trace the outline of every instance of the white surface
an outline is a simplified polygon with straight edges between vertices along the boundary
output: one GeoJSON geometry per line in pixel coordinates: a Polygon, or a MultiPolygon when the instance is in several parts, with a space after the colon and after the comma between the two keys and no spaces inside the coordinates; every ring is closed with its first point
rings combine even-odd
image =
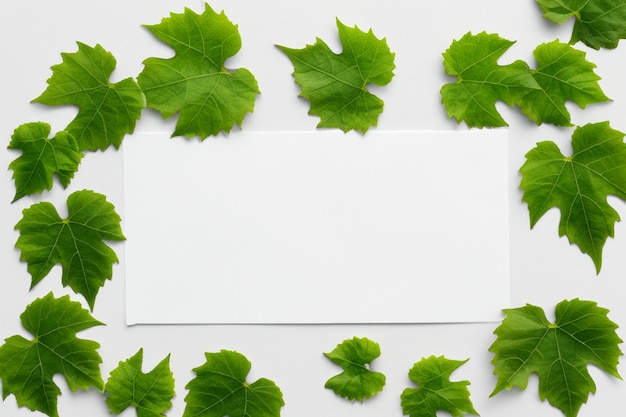
{"type": "MultiPolygon", "coordinates": [[[[492,342],[495,323],[431,325],[237,325],[125,326],[124,291],[124,244],[113,244],[122,261],[115,267],[113,280],[100,291],[93,315],[108,324],[80,335],[100,341],[103,376],[143,346],[146,369],[150,369],[169,352],[178,394],[169,416],[182,416],[186,384],[193,376],[191,369],[204,363],[203,352],[235,348],[253,361],[251,379],[270,377],[282,388],[286,403],[282,417],[343,416],[402,416],[399,395],[410,383],[406,374],[414,362],[432,354],[471,360],[452,375],[454,380],[469,379],[472,402],[482,417],[562,416],[561,412],[538,399],[536,378],[532,378],[525,392],[504,392],[489,398],[495,384],[488,349],[492,342]],[[387,385],[380,395],[362,405],[346,402],[322,387],[325,381],[339,370],[321,355],[343,340],[362,335],[381,343],[382,355],[372,366],[387,375],[387,385]]],[[[450,80],[442,73],[441,54],[451,42],[467,32],[496,32],[517,42],[502,59],[502,64],[518,58],[532,62],[532,50],[540,43],[569,38],[571,23],[558,27],[542,19],[536,3],[495,0],[445,0],[433,2],[363,0],[293,1],[222,0],[210,3],[238,23],[243,39],[243,51],[227,65],[248,67],[257,76],[262,92],[254,114],[244,120],[245,131],[313,130],[318,120],[307,115],[307,103],[297,99],[298,90],[290,77],[290,63],[272,44],[300,47],[319,36],[335,47],[336,41],[335,17],[385,37],[396,54],[396,78],[379,93],[387,105],[379,123],[379,130],[456,129],[456,122],[448,120],[440,103],[439,87],[450,80]]],[[[114,0],[103,2],[30,0],[3,2],[0,18],[0,45],[3,59],[0,68],[0,135],[6,145],[14,129],[22,123],[40,120],[51,123],[54,131],[63,129],[73,116],[75,111],[30,104],[45,88],[51,65],[60,62],[60,53],[76,51],[75,41],[101,44],[118,58],[115,80],[139,74],[145,57],[171,54],[139,25],[156,23],[171,11],[181,12],[185,5],[199,11],[203,6],[198,1],[114,0]]],[[[557,235],[558,211],[550,211],[531,232],[526,205],[522,203],[517,169],[537,140],[554,139],[568,154],[571,130],[531,124],[513,108],[500,107],[509,125],[509,191],[511,298],[513,307],[529,303],[543,307],[550,315],[556,302],[576,297],[593,300],[612,311],[609,317],[623,326],[617,331],[624,340],[626,321],[626,228],[623,222],[616,224],[616,237],[606,243],[602,272],[596,277],[592,261],[557,235]]],[[[12,229],[21,217],[21,210],[39,200],[53,201],[59,208],[71,191],[87,187],[103,193],[124,213],[121,152],[110,151],[86,156],[69,190],[58,188],[40,197],[23,199],[11,205],[14,189],[10,171],[5,169],[0,179],[0,278],[3,284],[0,293],[0,338],[25,333],[18,320],[26,305],[52,290],[58,296],[72,291],[61,288],[59,268],[29,292],[30,278],[14,246],[18,234],[12,229]]],[[[626,90],[623,84],[626,44],[613,51],[592,51],[578,44],[598,66],[602,89],[615,101],[581,110],[569,105],[574,124],[610,120],[613,127],[626,132],[626,90]]],[[[582,408],[579,417],[619,415],[626,392],[626,384],[591,368],[598,392],[582,408]]],[[[61,377],[56,379],[63,393],[58,403],[62,417],[108,416],[104,399],[95,391],[71,393],[61,377]]],[[[136,132],[172,131],[174,120],[162,121],[151,111],[145,110],[136,132]]],[[[1,417],[31,416],[31,412],[16,407],[13,396],[0,403],[1,417]]],[[[0,147],[0,165],[5,166],[19,154],[0,147]]],[[[625,203],[610,199],[622,216],[626,211],[625,203]]],[[[624,363],[617,368],[625,375],[624,363]]]]}
{"type": "Polygon", "coordinates": [[[373,131],[364,137],[336,131],[316,132],[241,132],[232,138],[211,140],[201,143],[170,139],[168,134],[138,134],[124,142],[125,169],[126,299],[127,323],[405,323],[499,321],[502,309],[509,307],[509,268],[507,131],[373,131]]]}

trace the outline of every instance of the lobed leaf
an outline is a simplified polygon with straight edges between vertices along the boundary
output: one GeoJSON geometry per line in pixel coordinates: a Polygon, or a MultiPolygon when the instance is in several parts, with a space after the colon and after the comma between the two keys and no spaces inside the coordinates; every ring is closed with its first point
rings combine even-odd
{"type": "Polygon", "coordinates": [[[260,93],[256,80],[251,72],[244,68],[231,71],[224,67],[225,61],[236,54],[241,47],[241,39],[236,25],[230,22],[223,12],[219,15],[205,3],[205,11],[199,15],[187,8],[182,14],[171,13],[170,18],[165,18],[158,24],[145,26],[149,31],[160,40],[173,48],[176,56],[168,59],[149,58],[144,61],[144,70],[138,75],[138,82],[146,95],[148,107],[157,109],[165,119],[180,111],[175,131],[171,136],[198,136],[203,139],[221,132],[230,132],[235,123],[240,126],[247,112],[253,112],[256,96],[260,93]]]}
{"type": "Polygon", "coordinates": [[[391,82],[393,75],[395,54],[390,51],[385,39],[377,39],[371,29],[367,32],[361,31],[357,26],[349,28],[337,19],[338,35],[344,51],[340,54],[335,54],[322,39],[317,38],[316,43],[301,49],[294,49],[283,46],[277,46],[290,60],[294,67],[293,77],[302,90],[300,95],[310,102],[309,114],[319,116],[320,121],[317,127],[338,128],[344,131],[355,130],[365,132],[371,127],[377,125],[378,117],[383,111],[384,103],[381,99],[369,92],[367,88],[370,83],[383,86],[391,82]]]}
{"type": "Polygon", "coordinates": [[[77,115],[65,129],[69,133],[77,140],[80,150],[104,150],[112,145],[118,149],[126,133],[132,133],[145,105],[145,97],[137,84],[131,77],[114,84],[110,83],[109,79],[116,66],[116,61],[112,54],[97,44],[94,48],[78,41],[78,51],[74,53],[62,53],[62,63],[52,66],[53,74],[49,80],[47,89],[33,101],[47,105],[76,105],[79,110],[77,115]]]}
{"type": "Polygon", "coordinates": [[[83,156],[74,137],[65,131],[58,132],[53,138],[48,138],[51,128],[47,123],[37,122],[24,124],[16,128],[7,148],[22,151],[22,155],[11,162],[9,168],[14,171],[13,177],[15,181],[16,191],[13,201],[14,202],[26,195],[39,193],[52,188],[54,174],[56,175],[64,188],[68,186],[76,171],[83,156]]]}
{"type": "Polygon", "coordinates": [[[623,140],[625,134],[611,128],[608,121],[589,124],[576,128],[572,136],[573,155],[565,157],[554,142],[548,141],[541,142],[533,149],[526,154],[526,161],[520,169],[522,178],[520,186],[524,192],[523,199],[528,205],[531,227],[551,208],[558,207],[561,214],[559,225],[559,236],[567,236],[570,243],[576,244],[582,252],[587,254],[592,258],[598,274],[601,268],[603,248],[607,238],[614,236],[614,224],[621,219],[616,210],[607,201],[607,195],[614,195],[626,201],[626,145],[623,140]]]}
{"type": "Polygon", "coordinates": [[[137,417],[165,417],[165,412],[171,408],[174,395],[174,378],[169,366],[169,355],[164,359],[151,371],[146,374],[142,372],[143,354],[142,348],[136,354],[127,360],[119,363],[118,367],[112,371],[105,385],[104,390],[107,395],[106,402],[111,413],[119,415],[129,407],[135,407],[137,417]]]}
{"type": "Polygon", "coordinates": [[[37,203],[24,210],[22,219],[14,227],[21,232],[15,246],[21,250],[20,260],[28,262],[27,268],[32,277],[31,288],[40,282],[57,263],[62,265],[62,284],[70,287],[75,292],[83,295],[92,310],[99,289],[112,275],[112,264],[119,261],[116,254],[103,240],[121,241],[125,240],[120,225],[121,220],[113,205],[106,200],[105,196],[89,190],[73,192],[67,199],[68,217],[62,220],[53,205],[47,202],[37,203]]]}
{"type": "Polygon", "coordinates": [[[32,334],[34,338],[30,340],[18,335],[7,338],[0,348],[0,378],[2,382],[3,400],[13,393],[19,406],[28,408],[33,411],[39,411],[51,417],[58,417],[57,402],[61,390],[53,381],[54,375],[61,374],[72,391],[94,387],[102,391],[103,383],[99,367],[102,361],[96,350],[101,346],[96,342],[77,338],[76,334],[81,331],[104,324],[94,319],[78,302],[71,301],[67,295],[57,299],[50,293],[44,297],[36,300],[27,307],[20,317],[24,328],[32,334]]]}
{"type": "Polygon", "coordinates": [[[608,318],[608,310],[597,306],[595,302],[576,299],[570,301],[564,300],[557,305],[555,311],[555,323],[550,323],[541,308],[529,304],[520,308],[504,310],[506,317],[495,331],[497,338],[490,348],[494,355],[492,362],[494,366],[494,372],[498,377],[496,386],[491,395],[516,386],[525,390],[531,372],[539,376],[539,395],[542,400],[548,399],[550,404],[558,408],[568,417],[575,417],[584,403],[586,403],[589,393],[595,393],[596,386],[587,369],[588,364],[592,364],[617,378],[621,378],[617,370],[618,359],[622,354],[618,346],[622,342],[615,330],[619,327],[608,318]]]}
{"type": "Polygon", "coordinates": [[[453,372],[469,360],[451,360],[442,356],[438,357],[431,356],[416,363],[409,372],[409,379],[419,387],[415,388],[406,388],[401,395],[401,402],[403,414],[412,417],[436,417],[439,411],[444,411],[455,417],[462,417],[468,414],[479,415],[470,400],[470,394],[467,388],[469,381],[462,381],[454,382],[450,381],[450,377],[453,372]]]}

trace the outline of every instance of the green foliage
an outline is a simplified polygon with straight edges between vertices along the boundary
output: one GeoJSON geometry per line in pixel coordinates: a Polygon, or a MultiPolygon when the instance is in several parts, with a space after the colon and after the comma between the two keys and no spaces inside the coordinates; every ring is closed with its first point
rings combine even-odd
{"type": "Polygon", "coordinates": [[[489,350],[495,354],[492,361],[498,380],[492,396],[505,389],[510,389],[515,386],[525,390],[531,372],[539,376],[539,395],[542,400],[547,399],[553,406],[558,408],[568,417],[576,417],[583,403],[586,403],[589,393],[595,393],[596,385],[587,370],[588,364],[592,364],[613,376],[621,379],[617,370],[618,359],[622,354],[618,346],[622,342],[615,330],[619,327],[608,318],[608,310],[597,306],[595,302],[575,299],[570,301],[564,300],[557,305],[555,311],[555,323],[550,323],[541,308],[528,304],[524,307],[504,310],[506,317],[495,331],[497,338],[489,350]]]}
{"type": "Polygon", "coordinates": [[[495,35],[483,32],[476,35],[469,33],[457,41],[453,41],[449,49],[445,51],[443,64],[447,74],[457,77],[457,81],[443,86],[441,90],[442,101],[448,112],[448,116],[456,118],[459,123],[463,121],[470,127],[499,127],[508,126],[495,107],[496,102],[501,101],[512,107],[516,104],[528,118],[538,124],[548,123],[560,126],[571,126],[570,115],[565,106],[565,101],[572,101],[583,109],[588,104],[608,101],[598,84],[599,76],[594,73],[595,64],[586,60],[584,52],[577,50],[566,44],[555,41],[538,46],[533,53],[538,67],[532,71],[525,62],[519,60],[507,65],[500,65],[496,62],[515,43],[495,35]]]}
{"type": "Polygon", "coordinates": [[[112,54],[103,49],[99,44],[93,47],[78,42],[78,51],[74,53],[62,53],[62,63],[52,66],[53,74],[49,80],[47,89],[33,101],[47,105],[76,105],[79,109],[78,114],[65,130],[76,138],[81,150],[104,150],[111,145],[118,149],[126,133],[132,133],[145,105],[145,99],[137,83],[130,77],[114,84],[109,83],[109,79],[116,65],[116,61],[112,54]]]}
{"type": "Polygon", "coordinates": [[[117,368],[112,371],[106,383],[104,390],[107,395],[106,401],[111,414],[120,414],[130,406],[135,407],[137,417],[161,417],[172,407],[172,399],[175,395],[174,386],[174,378],[169,366],[169,355],[158,364],[153,370],[146,374],[142,372],[143,356],[143,349],[140,349],[137,353],[126,361],[120,362],[117,368]]]}
{"type": "Polygon", "coordinates": [[[340,344],[336,346],[332,352],[323,354],[345,370],[341,373],[332,377],[325,383],[325,388],[331,389],[340,396],[352,400],[362,401],[375,395],[382,390],[386,382],[386,378],[384,374],[371,371],[368,366],[372,361],[380,356],[380,348],[378,344],[366,338],[355,338],[345,340],[340,344]]]}
{"type": "Polygon", "coordinates": [[[574,17],[575,21],[570,43],[581,41],[588,46],[595,49],[605,48],[612,49],[617,47],[620,39],[626,38],[626,3],[622,0],[536,0],[544,12],[544,17],[556,23],[563,23],[574,17]]]}
{"type": "Polygon", "coordinates": [[[259,91],[256,80],[250,71],[246,69],[229,70],[224,67],[225,60],[235,55],[241,47],[241,39],[236,25],[230,22],[223,12],[219,15],[206,4],[204,12],[199,15],[186,8],[183,14],[172,13],[159,24],[145,26],[153,35],[174,49],[176,55],[170,59],[150,58],[144,61],[145,69],[138,75],[138,82],[146,96],[148,106],[161,112],[163,117],[167,118],[180,111],[175,131],[172,136],[199,136],[202,140],[211,135],[216,135],[222,131],[229,132],[235,123],[241,125],[246,113],[254,111],[254,103],[259,91]]]}
{"type": "Polygon", "coordinates": [[[390,52],[385,39],[377,39],[371,29],[366,33],[357,27],[351,28],[344,25],[337,18],[338,35],[344,51],[340,54],[336,54],[318,37],[314,45],[308,45],[302,49],[293,49],[282,46],[277,46],[287,55],[294,67],[293,77],[302,90],[300,95],[310,101],[309,114],[319,116],[321,120],[317,127],[338,128],[344,131],[355,130],[365,132],[372,126],[376,126],[384,105],[383,101],[367,90],[367,84],[386,85],[393,79],[394,62],[395,54],[390,52]]]}
{"type": "Polygon", "coordinates": [[[125,240],[120,225],[121,220],[113,205],[102,195],[89,190],[83,190],[72,193],[67,200],[68,216],[65,220],[61,218],[52,204],[47,202],[37,203],[24,210],[22,218],[15,227],[21,232],[15,246],[21,250],[21,260],[27,262],[27,268],[32,278],[31,287],[40,282],[57,263],[62,265],[62,285],[71,287],[74,292],[82,294],[92,309],[99,289],[112,275],[112,264],[119,261],[116,254],[103,240],[125,240]]]}
{"type": "Polygon", "coordinates": [[[187,405],[182,417],[278,417],[284,403],[281,391],[271,380],[262,378],[252,383],[246,382],[246,378],[251,368],[251,363],[242,354],[232,351],[223,350],[216,353],[205,353],[206,363],[194,370],[196,377],[190,381],[186,387],[190,391],[185,399],[187,405]]]}
{"type": "Polygon", "coordinates": [[[522,176],[520,187],[524,190],[523,201],[527,202],[530,216],[531,228],[550,208],[559,207],[561,214],[559,229],[559,235],[568,237],[570,243],[575,243],[582,251],[591,257],[598,273],[601,267],[603,247],[608,237],[614,237],[614,223],[620,220],[620,215],[608,204],[607,195],[614,195],[626,201],[626,146],[623,141],[624,133],[610,128],[608,121],[584,125],[576,129],[572,136],[573,155],[564,157],[556,144],[550,141],[541,142],[526,155],[526,161],[520,169],[522,176]]]}
{"type": "Polygon", "coordinates": [[[438,411],[445,411],[454,417],[462,417],[467,414],[478,415],[469,398],[470,394],[467,388],[469,381],[462,381],[454,382],[450,381],[450,377],[453,372],[468,361],[469,359],[461,361],[448,359],[442,356],[438,357],[431,356],[416,363],[409,372],[409,379],[419,387],[415,388],[406,388],[401,395],[401,403],[404,414],[413,417],[436,417],[438,411]]]}
{"type": "Polygon", "coordinates": [[[3,400],[13,393],[19,406],[39,411],[51,417],[58,417],[57,401],[61,391],[52,379],[55,374],[62,374],[71,391],[93,387],[102,390],[103,382],[99,367],[102,360],[96,350],[101,346],[94,341],[77,338],[75,333],[104,324],[94,319],[78,302],[71,301],[67,295],[57,299],[50,293],[44,297],[36,300],[27,307],[20,317],[23,327],[35,337],[32,341],[18,335],[5,339],[4,345],[0,346],[0,378],[2,382],[3,400]]]}
{"type": "Polygon", "coordinates": [[[7,148],[22,151],[22,155],[11,162],[9,168],[14,171],[13,176],[15,181],[16,191],[13,201],[14,202],[26,195],[43,192],[52,188],[54,174],[56,174],[63,187],[67,187],[77,170],[83,155],[80,151],[77,142],[71,134],[63,131],[59,132],[53,138],[48,139],[51,130],[50,125],[40,122],[23,124],[16,129],[7,148]]]}

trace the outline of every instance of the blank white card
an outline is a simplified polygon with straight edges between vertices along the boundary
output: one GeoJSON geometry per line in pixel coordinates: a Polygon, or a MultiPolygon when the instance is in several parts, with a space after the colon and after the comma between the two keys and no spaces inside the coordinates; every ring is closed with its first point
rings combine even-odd
{"type": "Polygon", "coordinates": [[[396,323],[501,321],[501,309],[509,306],[508,156],[506,130],[436,131],[371,131],[364,136],[336,131],[294,132],[242,132],[203,141],[169,137],[167,133],[135,134],[124,141],[125,212],[124,219],[127,323],[396,323]]]}

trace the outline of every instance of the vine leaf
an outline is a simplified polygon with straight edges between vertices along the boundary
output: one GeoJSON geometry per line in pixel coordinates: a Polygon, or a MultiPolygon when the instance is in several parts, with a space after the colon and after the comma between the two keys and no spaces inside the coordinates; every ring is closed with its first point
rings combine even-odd
{"type": "Polygon", "coordinates": [[[78,51],[73,53],[62,53],[62,63],[52,66],[53,74],[49,80],[47,89],[33,101],[47,105],[76,105],[79,110],[77,115],[65,129],[69,133],[77,140],[80,149],[92,151],[104,150],[111,145],[118,149],[126,133],[132,133],[145,105],[145,97],[137,84],[131,77],[114,84],[110,83],[109,79],[116,66],[116,60],[112,54],[99,45],[92,47],[78,41],[78,51]]]}
{"type": "Polygon", "coordinates": [[[107,395],[106,402],[111,413],[118,415],[129,407],[135,407],[137,417],[165,417],[165,412],[171,408],[174,395],[174,378],[169,366],[169,355],[164,359],[151,371],[146,374],[142,372],[143,356],[143,349],[140,349],[137,353],[127,360],[119,363],[118,367],[112,371],[105,385],[104,390],[107,395]]]}
{"type": "Polygon", "coordinates": [[[446,74],[457,77],[456,82],[445,84],[441,89],[442,100],[449,117],[454,117],[459,123],[463,121],[470,127],[499,127],[508,126],[494,105],[500,100],[512,107],[516,104],[528,118],[538,124],[548,123],[560,126],[571,126],[570,115],[565,106],[565,101],[571,101],[584,109],[587,104],[610,101],[598,84],[599,76],[594,72],[595,64],[586,60],[586,54],[558,41],[540,45],[533,51],[538,67],[532,71],[526,62],[519,60],[507,65],[499,65],[498,60],[515,43],[502,38],[498,35],[482,32],[476,35],[468,33],[459,40],[455,40],[443,55],[443,63],[446,74]]]}
{"type": "Polygon", "coordinates": [[[183,417],[221,417],[225,416],[234,417],[278,417],[284,403],[281,391],[272,381],[262,378],[252,383],[247,383],[246,378],[251,368],[251,363],[242,354],[232,351],[223,350],[216,353],[205,353],[206,363],[194,370],[196,377],[190,381],[186,387],[190,391],[185,399],[186,405],[183,417]]]}
{"type": "Polygon", "coordinates": [[[572,136],[573,155],[563,156],[556,144],[550,141],[539,142],[536,147],[526,154],[526,161],[520,169],[522,176],[520,187],[524,190],[523,201],[527,202],[530,216],[531,228],[550,208],[559,207],[561,214],[559,229],[559,236],[567,236],[570,243],[574,243],[593,260],[598,274],[602,264],[602,251],[607,238],[614,236],[614,223],[620,220],[620,216],[607,200],[607,195],[614,195],[626,201],[626,145],[623,141],[624,133],[611,128],[608,121],[589,124],[576,128],[572,136]]]}
{"type": "Polygon", "coordinates": [[[575,19],[570,43],[581,41],[586,45],[596,50],[602,48],[613,49],[617,47],[620,39],[626,39],[626,4],[621,0],[588,0],[584,1],[576,0],[536,0],[544,12],[543,16],[556,23],[564,23],[572,18],[575,19]]]}
{"type": "Polygon", "coordinates": [[[149,31],[160,40],[173,48],[176,56],[168,59],[149,58],[144,61],[144,68],[138,77],[138,82],[146,95],[148,107],[157,109],[165,119],[180,111],[175,131],[172,136],[198,136],[203,139],[221,132],[229,132],[236,122],[240,126],[247,112],[253,112],[256,96],[260,93],[256,80],[251,72],[244,68],[231,71],[224,67],[225,61],[236,54],[241,48],[241,39],[237,26],[230,22],[223,12],[217,15],[206,3],[204,12],[200,16],[186,7],[183,14],[171,13],[169,18],[163,18],[160,24],[145,26],[149,31]]]}
{"type": "Polygon", "coordinates": [[[448,359],[442,356],[438,357],[431,356],[416,363],[409,372],[409,379],[419,387],[415,388],[406,388],[401,395],[401,404],[404,414],[413,417],[435,417],[438,411],[445,411],[455,417],[462,417],[467,414],[479,415],[470,400],[470,394],[467,388],[469,381],[462,381],[454,382],[450,381],[451,374],[461,366],[466,363],[469,359],[461,361],[448,359]]]}
{"type": "Polygon", "coordinates": [[[622,354],[618,346],[622,342],[615,330],[619,327],[608,318],[608,310],[597,306],[595,302],[575,299],[561,301],[555,308],[555,323],[550,323],[541,308],[529,304],[520,308],[504,310],[506,316],[502,323],[494,332],[498,337],[489,349],[494,355],[492,362],[494,366],[494,372],[498,377],[496,386],[491,397],[504,389],[510,389],[515,386],[525,390],[531,372],[539,376],[539,395],[542,400],[548,399],[550,404],[558,408],[568,417],[575,417],[584,403],[586,403],[589,393],[595,393],[596,385],[586,369],[590,363],[621,380],[617,370],[618,359],[622,354]]]}
{"type": "Polygon", "coordinates": [[[53,380],[54,374],[62,374],[71,390],[95,388],[102,391],[103,383],[100,371],[101,357],[96,351],[100,346],[97,342],[77,338],[76,334],[81,331],[104,324],[94,319],[78,302],[70,301],[69,295],[57,299],[51,293],[32,302],[20,316],[23,327],[35,337],[32,341],[18,335],[8,337],[0,348],[0,378],[2,382],[3,400],[13,393],[19,406],[39,411],[51,417],[58,417],[57,401],[61,391],[53,380]]]}
{"type": "Polygon", "coordinates": [[[366,338],[355,338],[345,340],[335,348],[332,352],[323,354],[334,363],[343,368],[343,372],[328,379],[325,384],[325,388],[331,389],[337,394],[350,400],[357,400],[361,402],[375,395],[382,390],[386,382],[386,378],[383,373],[371,371],[368,366],[372,361],[380,356],[380,348],[378,344],[366,338]]]}
{"type": "Polygon", "coordinates": [[[371,127],[377,125],[378,117],[383,111],[384,102],[367,90],[368,84],[383,86],[391,82],[393,75],[395,54],[390,51],[385,39],[377,39],[371,29],[367,32],[361,31],[357,26],[349,28],[337,19],[338,35],[344,51],[340,54],[336,54],[318,37],[315,44],[309,45],[302,49],[294,49],[283,46],[277,46],[290,60],[294,67],[293,77],[302,90],[300,95],[311,102],[309,114],[319,116],[321,120],[317,127],[339,128],[345,132],[352,130],[365,132],[371,127]]]}
{"type": "Polygon", "coordinates": [[[64,188],[68,186],[78,168],[83,155],[80,151],[77,142],[71,134],[63,131],[57,133],[54,137],[49,139],[51,129],[49,124],[40,122],[23,124],[16,129],[7,148],[22,151],[22,155],[11,162],[9,168],[13,170],[13,177],[15,181],[16,191],[13,203],[26,195],[38,193],[51,189],[53,184],[53,176],[56,175],[64,188]]]}
{"type": "Polygon", "coordinates": [[[120,225],[121,220],[113,205],[107,201],[104,195],[88,190],[82,190],[71,193],[67,200],[68,216],[65,220],[61,218],[52,204],[47,202],[37,203],[24,210],[22,219],[14,227],[21,232],[15,246],[21,250],[20,260],[27,262],[27,268],[32,277],[31,288],[41,281],[57,263],[62,265],[62,284],[71,288],[75,292],[84,296],[92,310],[98,290],[112,275],[112,264],[118,262],[117,254],[102,240],[125,241],[120,225]]]}

